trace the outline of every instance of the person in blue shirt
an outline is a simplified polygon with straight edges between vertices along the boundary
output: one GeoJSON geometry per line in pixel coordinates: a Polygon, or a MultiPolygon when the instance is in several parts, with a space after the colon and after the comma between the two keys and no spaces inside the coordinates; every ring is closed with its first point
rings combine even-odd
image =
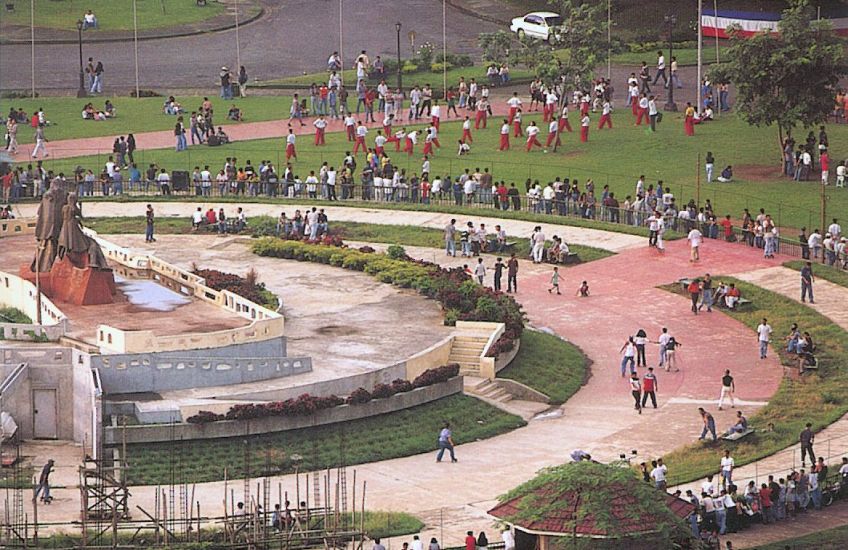
{"type": "Polygon", "coordinates": [[[451,458],[451,462],[455,463],[457,460],[454,453],[454,443],[452,439],[452,434],[449,423],[445,422],[441,431],[440,430],[438,445],[439,443],[439,451],[436,458],[437,463],[442,461],[445,450],[449,451],[451,458]]]}

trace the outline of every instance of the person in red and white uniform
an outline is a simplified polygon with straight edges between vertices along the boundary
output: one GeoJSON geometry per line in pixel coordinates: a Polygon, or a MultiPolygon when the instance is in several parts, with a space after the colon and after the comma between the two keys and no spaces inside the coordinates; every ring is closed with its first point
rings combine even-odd
{"type": "Polygon", "coordinates": [[[475,123],[475,129],[480,129],[481,125],[484,129],[486,128],[488,111],[489,106],[488,102],[485,98],[481,98],[476,104],[475,123]]]}
{"type": "Polygon", "coordinates": [[[471,121],[469,116],[465,116],[464,123],[463,121],[462,127],[463,131],[461,141],[468,143],[472,143],[473,139],[471,133],[471,121]]]}
{"type": "Polygon", "coordinates": [[[581,142],[587,142],[589,133],[590,119],[588,113],[583,115],[581,122],[581,137],[580,135],[581,142]]]}
{"type": "Polygon", "coordinates": [[[414,153],[414,148],[417,143],[417,138],[419,131],[413,130],[406,134],[405,139],[405,144],[404,151],[411,157],[414,153]]]}
{"type": "Polygon", "coordinates": [[[556,119],[552,119],[549,124],[549,129],[546,141],[545,147],[549,147],[555,142],[557,147],[562,144],[559,137],[559,123],[556,119]]]}
{"type": "Polygon", "coordinates": [[[431,122],[434,127],[438,130],[440,124],[440,120],[441,108],[437,100],[434,100],[433,105],[431,109],[431,122]]]}
{"type": "Polygon", "coordinates": [[[512,122],[516,112],[522,107],[522,101],[518,96],[518,92],[514,92],[512,97],[506,101],[509,108],[508,124],[512,124],[512,122]]]}
{"type": "Polygon", "coordinates": [[[522,109],[519,108],[516,112],[512,122],[514,130],[513,137],[517,138],[524,136],[521,125],[522,121],[522,109]]]}
{"type": "Polygon", "coordinates": [[[567,102],[565,102],[561,111],[558,131],[561,133],[564,129],[569,132],[573,132],[569,120],[569,110],[567,102]]]}
{"type": "Polygon", "coordinates": [[[642,93],[638,101],[638,112],[637,117],[635,125],[640,126],[643,119],[648,123],[648,115],[649,101],[646,95],[642,93]]]}
{"type": "Polygon", "coordinates": [[[609,129],[612,129],[611,112],[611,106],[609,102],[605,100],[602,107],[602,115],[599,121],[598,126],[599,131],[605,125],[607,125],[609,129]]]}
{"type": "Polygon", "coordinates": [[[289,128],[289,133],[286,139],[286,158],[287,162],[292,158],[297,159],[296,151],[295,146],[296,137],[293,131],[293,129],[289,128]]]}
{"type": "Polygon", "coordinates": [[[314,143],[316,146],[325,145],[325,131],[328,124],[323,115],[319,115],[319,117],[313,122],[313,126],[316,128],[314,143]]]}
{"type": "Polygon", "coordinates": [[[375,138],[375,152],[379,158],[380,157],[384,156],[384,147],[388,139],[383,135],[382,130],[377,130],[377,134],[375,138]]]}
{"type": "Polygon", "coordinates": [[[356,121],[352,114],[348,112],[344,119],[345,129],[346,134],[348,141],[355,141],[355,131],[356,121]]]}
{"type": "Polygon", "coordinates": [[[395,133],[392,140],[395,142],[395,152],[400,152],[401,148],[401,144],[405,141],[406,131],[405,127],[403,127],[395,133]]]}
{"type": "Polygon", "coordinates": [[[356,129],[356,137],[353,152],[355,156],[360,148],[361,148],[363,152],[367,154],[367,148],[365,143],[365,139],[367,135],[368,130],[360,120],[356,129]]]}
{"type": "Polygon", "coordinates": [[[432,155],[434,151],[433,144],[433,135],[434,127],[430,125],[426,130],[423,153],[425,157],[432,155]]]}
{"type": "Polygon", "coordinates": [[[531,121],[526,130],[527,138],[526,145],[526,149],[529,153],[534,145],[540,148],[543,148],[537,137],[540,130],[536,125],[535,121],[531,121]]]}
{"type": "Polygon", "coordinates": [[[499,151],[504,151],[509,150],[509,141],[510,123],[508,119],[504,119],[503,124],[500,130],[500,136],[499,151]]]}
{"type": "Polygon", "coordinates": [[[432,125],[430,129],[431,131],[431,137],[434,147],[438,148],[442,148],[438,138],[439,132],[438,128],[436,125],[432,125]]]}
{"type": "Polygon", "coordinates": [[[554,90],[549,90],[545,97],[545,104],[543,113],[545,122],[548,122],[550,119],[555,118],[555,113],[557,109],[558,97],[553,91],[554,90]]]}
{"type": "MultiPolygon", "coordinates": [[[[389,113],[383,120],[383,133],[387,136],[392,136],[392,127],[395,115],[393,113],[389,113]]],[[[391,141],[391,138],[388,140],[391,141]]]]}

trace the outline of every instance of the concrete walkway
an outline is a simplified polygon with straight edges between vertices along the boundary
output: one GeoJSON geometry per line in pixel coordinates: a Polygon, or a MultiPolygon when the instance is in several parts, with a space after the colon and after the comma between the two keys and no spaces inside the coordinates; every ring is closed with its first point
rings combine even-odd
{"type": "MultiPolygon", "coordinates": [[[[346,221],[392,225],[401,224],[442,229],[454,218],[458,219],[457,226],[461,226],[472,220],[475,224],[484,223],[493,231],[496,225],[501,225],[509,236],[529,237],[536,226],[541,225],[548,238],[557,235],[562,237],[567,243],[585,245],[616,252],[647,243],[644,237],[602,230],[528,221],[501,219],[487,215],[488,211],[481,209],[480,214],[473,217],[426,211],[400,211],[375,208],[340,207],[323,207],[330,221],[346,221]]],[[[86,217],[143,216],[146,207],[144,203],[127,203],[86,201],[84,208],[86,217]]],[[[217,210],[221,204],[213,201],[201,200],[195,203],[187,202],[153,202],[155,213],[159,218],[178,217],[185,219],[188,226],[192,213],[200,206],[204,212],[211,207],[217,210]]],[[[270,216],[276,219],[283,210],[291,217],[297,208],[304,212],[313,205],[287,202],[279,204],[246,203],[241,205],[247,216],[270,216]]],[[[19,204],[20,217],[35,217],[38,205],[34,203],[19,204]]],[[[233,212],[237,205],[226,204],[225,209],[233,212]]]]}
{"type": "MultiPolygon", "coordinates": [[[[591,380],[560,409],[562,415],[532,422],[526,427],[499,437],[458,447],[459,464],[438,464],[427,454],[357,466],[357,479],[367,479],[369,508],[410,511],[428,522],[427,536],[438,536],[439,518],[445,518],[443,544],[459,544],[465,529],[492,529],[485,512],[500,494],[533,476],[540,468],[568,461],[568,453],[577,448],[585,449],[604,462],[636,448],[639,461],[659,456],[697,437],[701,423],[691,399],[709,405],[720,426],[730,422],[733,412],[713,409],[722,369],[730,368],[743,380],[757,380],[757,384],[741,385],[739,397],[758,404],[767,400],[777,388],[783,372],[776,358],[759,361],[755,344],[730,347],[725,345],[749,329],[720,313],[692,315],[684,297],[654,288],[658,285],[705,272],[724,273],[768,266],[766,261],[749,253],[748,249],[720,242],[706,244],[701,265],[689,264],[686,242],[673,242],[662,257],[647,247],[625,247],[618,255],[563,270],[565,296],[550,295],[544,290],[550,274],[541,266],[519,274],[520,289],[517,295],[533,325],[550,328],[582,348],[594,362],[591,380]],[[618,375],[619,346],[640,327],[645,328],[653,339],[664,325],[685,345],[679,353],[681,372],[659,374],[659,409],[635,414],[627,383],[618,375]],[[593,296],[581,300],[573,296],[574,287],[583,279],[590,281],[593,296]]],[[[57,490],[54,505],[38,510],[45,521],[71,520],[78,514],[77,491],[57,490]]],[[[196,497],[207,506],[205,513],[216,513],[224,488],[223,482],[198,484],[196,497]]],[[[152,508],[155,487],[134,487],[132,503],[152,508]]],[[[372,221],[375,214],[363,209],[347,209],[361,221],[372,221]]],[[[122,205],[93,203],[88,215],[105,215],[99,208],[118,208],[122,205]]],[[[293,491],[294,476],[283,476],[272,482],[293,491]]],[[[650,364],[656,364],[657,349],[653,345],[649,351],[650,364]]],[[[451,265],[460,260],[440,256],[451,265]]]]}

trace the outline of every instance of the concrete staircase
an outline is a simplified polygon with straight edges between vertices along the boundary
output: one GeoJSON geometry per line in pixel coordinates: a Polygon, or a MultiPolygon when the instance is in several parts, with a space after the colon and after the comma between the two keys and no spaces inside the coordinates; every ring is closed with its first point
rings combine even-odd
{"type": "Polygon", "coordinates": [[[485,335],[473,335],[459,334],[454,337],[451,347],[449,358],[449,363],[458,363],[460,366],[460,373],[464,375],[478,375],[480,367],[480,357],[485,347],[489,337],[485,335]]]}
{"type": "Polygon", "coordinates": [[[465,391],[490,402],[502,403],[506,403],[513,400],[513,396],[503,387],[499,383],[497,379],[491,380],[483,378],[478,381],[474,381],[465,385],[465,391]]]}

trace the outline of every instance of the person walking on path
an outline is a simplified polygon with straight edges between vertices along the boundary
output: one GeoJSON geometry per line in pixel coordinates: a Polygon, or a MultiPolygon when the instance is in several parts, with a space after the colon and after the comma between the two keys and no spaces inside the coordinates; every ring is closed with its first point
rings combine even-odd
{"type": "Polygon", "coordinates": [[[515,253],[512,253],[510,258],[507,263],[507,279],[508,283],[507,288],[507,292],[517,293],[517,275],[519,267],[519,264],[515,253]]]}
{"type": "Polygon", "coordinates": [[[663,327],[660,335],[655,343],[659,345],[659,359],[658,366],[663,367],[667,362],[667,345],[671,337],[666,327],[663,327]]]}
{"type": "Polygon", "coordinates": [[[815,435],[811,429],[812,423],[807,423],[804,430],[800,433],[799,438],[801,449],[802,467],[804,467],[806,462],[806,456],[809,455],[811,464],[815,464],[816,458],[813,450],[813,446],[815,435]]]}
{"type": "Polygon", "coordinates": [[[151,204],[147,204],[145,216],[146,223],[145,242],[150,243],[155,242],[154,233],[154,223],[155,221],[153,208],[151,204]]]}
{"type": "Polygon", "coordinates": [[[735,461],[731,456],[730,450],[725,450],[720,462],[721,484],[722,489],[728,489],[732,484],[732,476],[735,465],[735,461]]]}
{"type": "Polygon", "coordinates": [[[480,257],[477,264],[474,269],[474,274],[479,284],[483,285],[485,280],[486,270],[484,263],[483,264],[484,258],[480,257]]]}
{"type": "Polygon", "coordinates": [[[38,498],[40,493],[41,495],[40,501],[48,505],[52,500],[50,493],[49,477],[53,469],[54,463],[55,463],[53,459],[49,459],[43,467],[39,477],[39,481],[35,491],[34,498],[38,498]]]}
{"type": "Polygon", "coordinates": [[[654,371],[653,367],[649,367],[647,372],[643,378],[642,385],[642,390],[643,392],[641,404],[643,409],[645,406],[649,395],[654,409],[658,408],[657,407],[656,393],[658,390],[658,381],[653,371],[654,371]]]}
{"type": "Polygon", "coordinates": [[[456,257],[456,244],[455,240],[456,232],[456,219],[451,219],[448,225],[444,228],[444,234],[446,255],[456,257]]]}
{"type": "Polygon", "coordinates": [[[627,366],[629,363],[629,369],[632,376],[636,373],[635,364],[635,346],[633,337],[629,337],[619,352],[624,354],[620,365],[621,377],[624,378],[625,376],[627,366]]]}
{"type": "Polygon", "coordinates": [[[805,303],[808,295],[809,297],[809,301],[811,304],[815,303],[813,295],[813,286],[814,278],[811,261],[807,261],[801,271],[801,301],[805,303]]]}
{"type": "Polygon", "coordinates": [[[735,408],[734,394],[735,392],[735,384],[734,379],[731,375],[730,370],[726,370],[722,378],[722,386],[718,403],[718,409],[719,411],[723,410],[723,405],[725,398],[729,399],[731,404],[731,408],[735,408]]]}
{"type": "Polygon", "coordinates": [[[766,359],[767,355],[768,345],[770,341],[770,337],[773,331],[771,326],[768,323],[766,318],[763,318],[761,323],[758,325],[757,330],[759,349],[759,355],[760,359],[766,359]]]}
{"type": "Polygon", "coordinates": [[[642,390],[640,381],[637,372],[632,372],[630,380],[630,385],[631,393],[634,399],[635,404],[634,407],[638,412],[641,416],[642,411],[641,402],[641,392],[642,390]]]}
{"type": "Polygon", "coordinates": [[[701,301],[698,307],[698,311],[706,305],[708,313],[712,311],[713,295],[711,275],[707,273],[701,283],[701,301]]]}
{"type": "Polygon", "coordinates": [[[505,265],[503,262],[501,257],[498,257],[494,266],[493,283],[493,287],[496,292],[500,292],[502,287],[501,285],[502,281],[502,276],[505,265]]]}
{"type": "Polygon", "coordinates": [[[532,238],[532,249],[533,263],[541,263],[544,252],[545,235],[542,231],[541,226],[536,226],[532,238]]]}
{"type": "Polygon", "coordinates": [[[557,295],[562,295],[559,286],[559,280],[560,276],[558,270],[558,266],[553,266],[553,272],[551,276],[551,287],[547,289],[550,294],[555,289],[557,295]]]}
{"type": "Polygon", "coordinates": [[[703,422],[703,427],[702,432],[699,438],[700,441],[704,440],[708,432],[712,434],[713,441],[717,440],[715,421],[712,415],[703,408],[697,408],[700,414],[703,422]]]}
{"type": "Polygon", "coordinates": [[[687,288],[688,293],[690,294],[691,302],[691,311],[697,315],[699,310],[698,305],[699,300],[701,291],[700,280],[696,278],[691,281],[690,282],[687,288]]]}
{"type": "Polygon", "coordinates": [[[33,159],[37,158],[38,153],[40,150],[42,154],[42,158],[50,155],[46,147],[46,144],[48,141],[44,133],[44,126],[39,124],[36,128],[34,137],[36,144],[33,150],[31,155],[33,159]]]}
{"type": "Polygon", "coordinates": [[[441,431],[440,432],[438,441],[439,451],[436,458],[436,462],[441,462],[445,451],[448,450],[450,454],[452,464],[457,462],[454,451],[454,443],[452,438],[452,434],[449,423],[445,422],[441,431]]]}
{"type": "Polygon", "coordinates": [[[649,341],[646,332],[640,328],[637,332],[634,338],[634,343],[636,347],[637,357],[636,359],[637,367],[646,367],[646,360],[645,349],[646,345],[649,341]]]}
{"type": "Polygon", "coordinates": [[[687,238],[689,242],[690,246],[690,262],[698,262],[700,258],[699,253],[699,249],[701,245],[703,240],[703,236],[697,227],[693,227],[693,228],[688,234],[687,238]]]}

